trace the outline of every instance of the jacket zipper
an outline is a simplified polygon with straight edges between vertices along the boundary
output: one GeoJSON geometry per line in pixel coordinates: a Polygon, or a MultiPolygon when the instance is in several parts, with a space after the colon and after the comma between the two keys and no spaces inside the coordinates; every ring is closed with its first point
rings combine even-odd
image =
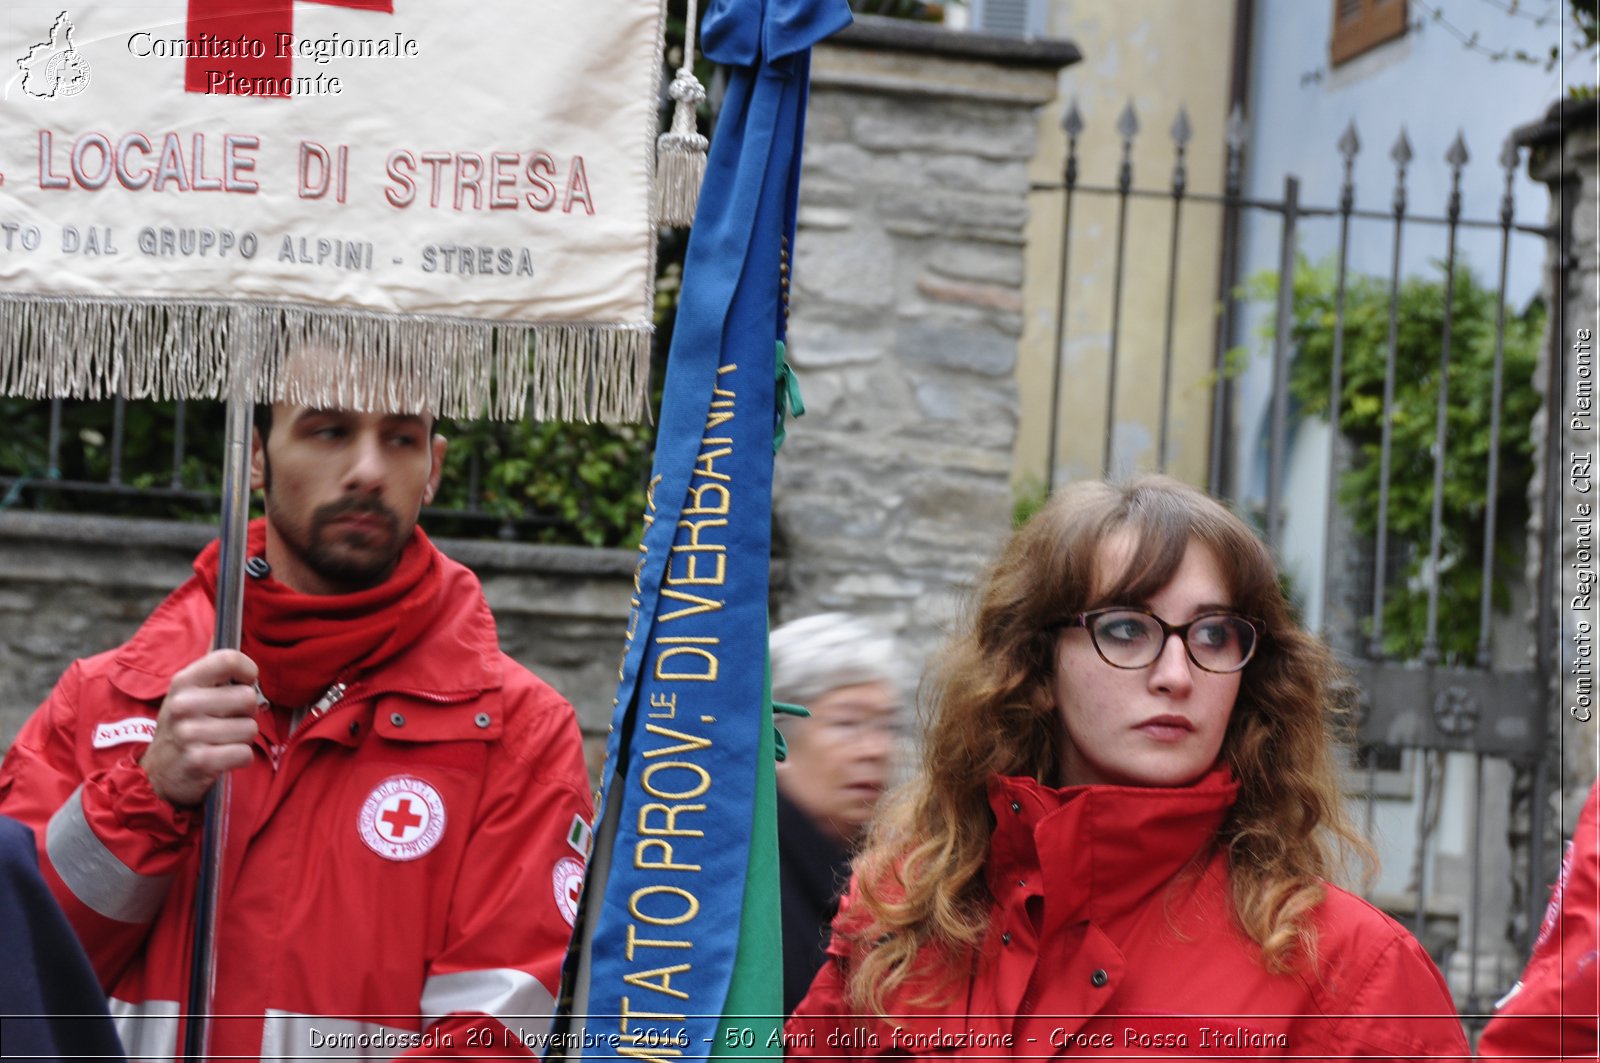
{"type": "Polygon", "coordinates": [[[270,763],[274,773],[279,769],[285,752],[296,734],[307,721],[313,721],[324,715],[344,698],[347,690],[346,684],[341,681],[335,681],[315,703],[293,716],[283,742],[270,745],[268,750],[270,763]]]}
{"type": "Polygon", "coordinates": [[[442,705],[465,703],[483,692],[468,692],[452,695],[435,694],[401,688],[379,688],[367,690],[358,687],[352,688],[342,681],[336,681],[304,714],[294,719],[283,743],[269,747],[269,757],[274,773],[278,770],[284,754],[296,735],[306,723],[317,721],[338,705],[351,705],[389,694],[400,693],[410,698],[442,705]]]}
{"type": "Polygon", "coordinates": [[[347,704],[352,704],[391,694],[402,694],[408,697],[436,704],[459,704],[470,700],[481,695],[483,691],[474,691],[451,695],[434,694],[401,688],[379,688],[372,690],[364,690],[357,688],[355,692],[344,691],[341,695],[341,700],[347,704]]]}

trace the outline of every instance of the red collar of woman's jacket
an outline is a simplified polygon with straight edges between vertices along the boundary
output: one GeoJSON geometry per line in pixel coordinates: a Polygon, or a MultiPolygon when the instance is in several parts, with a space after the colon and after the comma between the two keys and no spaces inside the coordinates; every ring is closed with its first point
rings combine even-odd
{"type": "Polygon", "coordinates": [[[1043,898],[1043,933],[1086,919],[1103,926],[1134,910],[1210,849],[1227,814],[1236,801],[1239,787],[1228,767],[1218,767],[1190,786],[1170,788],[1096,785],[1051,788],[1024,777],[991,777],[987,789],[995,824],[986,871],[992,896],[1007,897],[1019,882],[1033,882],[1043,898]]]}

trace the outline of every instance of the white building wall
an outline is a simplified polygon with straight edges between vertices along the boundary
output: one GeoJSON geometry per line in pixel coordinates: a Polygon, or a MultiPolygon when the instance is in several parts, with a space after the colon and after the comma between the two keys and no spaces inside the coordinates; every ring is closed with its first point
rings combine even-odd
{"type": "MultiPolygon", "coordinates": [[[[1244,175],[1247,196],[1281,199],[1286,174],[1299,177],[1301,205],[1337,207],[1343,171],[1336,143],[1353,119],[1362,144],[1354,171],[1357,210],[1390,211],[1397,174],[1390,153],[1403,128],[1414,152],[1406,178],[1408,215],[1444,216],[1451,185],[1446,153],[1460,131],[1471,156],[1461,179],[1463,217],[1496,220],[1505,176],[1496,158],[1513,128],[1537,120],[1568,85],[1596,80],[1591,60],[1567,62],[1552,70],[1511,60],[1496,62],[1464,45],[1413,2],[1408,33],[1334,69],[1328,64],[1332,3],[1319,0],[1256,0],[1244,175]]],[[[1257,332],[1273,308],[1257,304],[1242,312],[1234,340],[1258,352],[1237,385],[1234,435],[1241,501],[1260,503],[1265,499],[1271,387],[1270,351],[1257,332]]],[[[1299,433],[1302,446],[1317,448],[1312,459],[1288,458],[1283,488],[1296,534],[1284,536],[1284,561],[1300,589],[1319,588],[1305,604],[1309,623],[1320,623],[1324,491],[1301,482],[1301,469],[1326,469],[1327,433],[1299,433]]],[[[1544,27],[1479,0],[1431,0],[1454,27],[1491,45],[1541,56],[1562,43],[1563,26],[1556,16],[1544,27]]],[[[1241,223],[1241,278],[1278,267],[1282,227],[1277,216],[1247,210],[1241,223]]],[[[1394,226],[1387,220],[1353,221],[1349,270],[1386,277],[1389,271],[1394,226]]],[[[1402,242],[1402,274],[1438,277],[1447,246],[1445,226],[1407,225],[1402,242]]],[[[1540,238],[1521,234],[1512,240],[1508,292],[1512,307],[1521,308],[1538,292],[1545,251],[1540,238]]],[[[1460,230],[1457,255],[1489,286],[1498,278],[1499,231],[1460,230]]],[[[1332,258],[1337,248],[1337,218],[1302,219],[1297,232],[1298,248],[1312,263],[1332,258]]],[[[1546,188],[1527,177],[1524,164],[1514,182],[1517,220],[1541,225],[1549,202],[1546,188]]],[[[1524,4],[1525,14],[1565,13],[1565,3],[1524,4]]]]}

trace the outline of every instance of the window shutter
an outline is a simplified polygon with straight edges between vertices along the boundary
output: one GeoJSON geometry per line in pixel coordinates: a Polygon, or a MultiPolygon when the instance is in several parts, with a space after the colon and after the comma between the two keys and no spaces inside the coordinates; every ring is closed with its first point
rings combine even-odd
{"type": "Polygon", "coordinates": [[[1347,61],[1386,42],[1404,35],[1407,24],[1407,0],[1333,0],[1333,27],[1330,48],[1331,63],[1337,65],[1347,61]]]}

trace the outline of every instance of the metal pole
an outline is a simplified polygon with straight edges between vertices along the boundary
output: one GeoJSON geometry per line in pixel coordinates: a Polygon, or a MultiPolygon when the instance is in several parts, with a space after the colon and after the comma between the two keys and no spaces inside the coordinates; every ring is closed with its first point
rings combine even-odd
{"type": "Polygon", "coordinates": [[[124,447],[126,408],[126,399],[119,393],[115,398],[113,406],[113,422],[108,483],[119,486],[122,482],[122,463],[124,447]]]}
{"type": "Polygon", "coordinates": [[[1132,182],[1132,167],[1131,160],[1132,140],[1139,128],[1131,100],[1120,116],[1117,128],[1122,138],[1123,152],[1118,179],[1117,240],[1114,260],[1110,335],[1102,476],[1108,478],[1112,475],[1114,459],[1121,309],[1126,243],[1127,214],[1132,182]]]}
{"type": "Polygon", "coordinates": [[[1480,1010],[1478,996],[1480,952],[1480,931],[1483,918],[1481,898],[1484,770],[1485,756],[1480,751],[1475,758],[1475,766],[1472,820],[1470,893],[1471,931],[1469,941],[1470,962],[1467,1009],[1473,1012],[1480,1010]]]}
{"type": "Polygon", "coordinates": [[[1378,523],[1375,538],[1375,551],[1372,630],[1368,645],[1368,656],[1375,659],[1383,655],[1385,593],[1387,573],[1388,517],[1391,477],[1392,445],[1400,286],[1401,250],[1406,209],[1406,168],[1413,155],[1404,128],[1389,156],[1397,163],[1397,180],[1393,198],[1394,233],[1391,251],[1390,294],[1382,414],[1378,523]]]}
{"type": "Polygon", "coordinates": [[[1501,220],[1502,232],[1496,305],[1495,348],[1493,359],[1489,460],[1484,529],[1484,553],[1481,577],[1480,622],[1475,662],[1481,667],[1489,668],[1492,658],[1491,644],[1492,606],[1497,512],[1499,489],[1499,457],[1503,396],[1504,335],[1505,329],[1510,237],[1514,209],[1513,186],[1518,158],[1518,148],[1508,139],[1499,158],[1506,172],[1505,187],[1501,202],[1501,220]]]}
{"type": "Polygon", "coordinates": [[[1428,845],[1432,832],[1430,821],[1430,803],[1433,799],[1432,773],[1430,762],[1431,750],[1417,748],[1415,761],[1421,781],[1421,795],[1418,805],[1416,848],[1414,852],[1417,894],[1412,931],[1414,936],[1420,941],[1425,938],[1426,913],[1426,900],[1430,883],[1428,871],[1428,845]]]}
{"type": "Polygon", "coordinates": [[[1235,0],[1230,66],[1229,113],[1226,137],[1227,149],[1224,173],[1224,189],[1217,287],[1218,314],[1213,353],[1213,383],[1207,482],[1208,491],[1217,498],[1231,498],[1234,492],[1233,457],[1226,450],[1232,418],[1232,384],[1228,377],[1227,354],[1232,339],[1233,291],[1236,280],[1240,214],[1239,197],[1242,184],[1242,150],[1246,139],[1245,112],[1248,105],[1254,19],[1254,0],[1235,0]]]}
{"type": "Polygon", "coordinates": [[[1421,656],[1424,663],[1431,666],[1440,663],[1442,656],[1438,634],[1440,583],[1439,577],[1443,534],[1443,501],[1448,450],[1447,441],[1450,361],[1453,323],[1453,293],[1457,252],[1457,236],[1461,207],[1460,180],[1467,153],[1459,133],[1447,156],[1452,168],[1452,184],[1447,211],[1448,221],[1442,332],[1440,341],[1433,460],[1434,470],[1431,503],[1426,631],[1421,656]]]}
{"type": "Polygon", "coordinates": [[[1299,211],[1299,178],[1290,176],[1285,178],[1284,217],[1281,239],[1276,313],[1277,317],[1272,369],[1272,398],[1268,463],[1267,506],[1265,521],[1265,537],[1268,547],[1276,549],[1280,543],[1282,510],[1282,471],[1287,443],[1287,403],[1289,350],[1293,303],[1293,289],[1296,260],[1296,229],[1299,211]]]}
{"type": "Polygon", "coordinates": [[[1334,586],[1334,540],[1339,476],[1341,471],[1342,407],[1347,272],[1351,213],[1354,207],[1353,166],[1360,144],[1353,120],[1337,145],[1344,160],[1344,176],[1340,193],[1338,253],[1335,304],[1335,318],[1329,398],[1329,421],[1330,429],[1324,523],[1324,555],[1321,606],[1318,627],[1325,640],[1331,636],[1331,621],[1334,586]]]}
{"type": "Polygon", "coordinates": [[[1063,178],[1063,208],[1058,273],[1059,284],[1052,361],[1049,428],[1044,489],[1047,498],[1054,491],[1058,456],[1058,435],[1061,395],[1061,386],[1069,295],[1070,243],[1073,195],[1077,179],[1077,139],[1084,126],[1075,99],[1062,121],[1067,138],[1067,149],[1063,178]]]}
{"type": "Polygon", "coordinates": [[[176,401],[174,408],[172,468],[170,486],[174,489],[180,489],[184,486],[182,473],[185,448],[186,403],[181,399],[176,401]]]}
{"type": "MultiPolygon", "coordinates": [[[[250,483],[250,447],[255,368],[259,340],[247,309],[235,316],[230,333],[230,365],[219,535],[220,545],[213,649],[238,649],[241,643],[250,483]]],[[[189,980],[183,1053],[186,1060],[199,1062],[209,1056],[212,998],[215,981],[215,946],[219,895],[229,811],[229,778],[224,774],[212,788],[206,798],[189,980]]]]}
{"type": "Polygon", "coordinates": [[[60,479],[60,458],[62,426],[63,401],[58,397],[51,400],[47,448],[47,476],[52,479],[60,479]]]}
{"type": "Polygon", "coordinates": [[[1170,401],[1176,304],[1176,290],[1182,201],[1186,190],[1185,149],[1192,132],[1186,112],[1181,108],[1171,130],[1176,151],[1172,181],[1173,206],[1172,210],[1167,285],[1165,332],[1164,336],[1157,453],[1157,468],[1163,472],[1167,470],[1170,409],[1170,401]]]}

